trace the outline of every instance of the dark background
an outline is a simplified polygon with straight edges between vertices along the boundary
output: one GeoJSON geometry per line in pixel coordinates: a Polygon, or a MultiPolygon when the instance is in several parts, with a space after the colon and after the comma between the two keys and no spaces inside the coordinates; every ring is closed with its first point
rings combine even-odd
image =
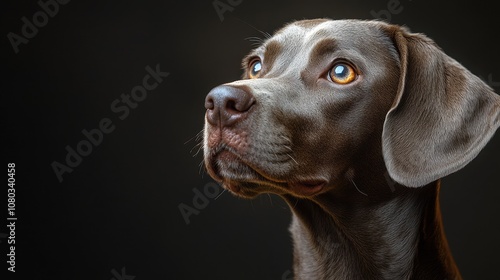
{"type": "MultiPolygon", "coordinates": [[[[243,1],[225,13],[222,22],[211,1],[98,1],[94,2],[74,0],[60,8],[27,44],[21,44],[16,55],[7,37],[9,31],[21,35],[22,17],[32,18],[34,13],[41,10],[36,1],[2,1],[1,13],[1,89],[3,118],[4,164],[16,162],[16,274],[6,273],[1,279],[67,279],[168,279],[290,279],[292,262],[291,241],[287,228],[291,217],[288,208],[279,198],[263,195],[253,200],[239,199],[225,192],[217,199],[211,199],[187,225],[178,208],[181,203],[192,207],[196,189],[202,192],[211,179],[200,170],[201,154],[196,155],[196,136],[203,126],[205,96],[213,86],[240,78],[240,59],[253,47],[249,37],[264,37],[257,29],[271,33],[291,20],[321,17],[374,19],[373,11],[387,10],[389,1],[243,1]],[[99,120],[109,117],[117,127],[70,173],[65,173],[60,184],[51,166],[52,161],[65,162],[67,144],[74,148],[84,137],[81,131],[98,128],[99,120]],[[154,68],[157,64],[170,75],[121,121],[110,109],[111,102],[141,83],[148,65],[154,68]]],[[[445,228],[453,254],[466,279],[498,279],[500,222],[500,137],[497,133],[480,155],[464,169],[444,179],[441,200],[445,228]]],[[[387,21],[405,25],[434,39],[447,53],[499,91],[500,75],[498,45],[498,11],[486,1],[462,2],[445,5],[434,1],[399,0],[400,9],[387,21]]],[[[1,269],[6,272],[7,239],[1,234],[1,269]]],[[[6,213],[7,192],[3,191],[1,212],[6,213]]],[[[2,215],[0,233],[6,233],[6,220],[2,215]]]]}

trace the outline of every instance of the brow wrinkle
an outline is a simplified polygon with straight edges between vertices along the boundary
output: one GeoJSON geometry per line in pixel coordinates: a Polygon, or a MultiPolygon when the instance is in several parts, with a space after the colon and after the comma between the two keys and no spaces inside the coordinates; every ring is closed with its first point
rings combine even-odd
{"type": "Polygon", "coordinates": [[[270,42],[266,44],[265,48],[264,57],[264,61],[263,66],[265,67],[265,71],[268,72],[271,70],[274,63],[276,59],[280,53],[282,49],[282,45],[279,42],[275,41],[270,41],[270,42]]]}
{"type": "Polygon", "coordinates": [[[336,40],[332,38],[326,38],[318,41],[313,47],[309,54],[309,58],[307,64],[304,69],[300,73],[300,78],[303,82],[307,84],[312,79],[310,69],[320,64],[329,57],[333,53],[338,49],[338,44],[336,40]]]}
{"type": "Polygon", "coordinates": [[[312,50],[310,54],[310,64],[317,64],[324,59],[324,57],[332,53],[337,50],[338,46],[337,42],[335,39],[331,38],[321,39],[318,43],[316,43],[312,50]]]}

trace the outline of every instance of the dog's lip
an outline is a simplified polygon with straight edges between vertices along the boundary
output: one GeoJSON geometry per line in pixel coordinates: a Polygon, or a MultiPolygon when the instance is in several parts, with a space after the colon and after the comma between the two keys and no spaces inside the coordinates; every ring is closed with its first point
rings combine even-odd
{"type": "Polygon", "coordinates": [[[241,190],[241,188],[238,183],[237,185],[235,182],[228,181],[223,183],[225,187],[234,193],[239,193],[241,190]]]}
{"type": "Polygon", "coordinates": [[[290,188],[290,191],[299,196],[311,196],[316,194],[323,190],[327,183],[327,181],[323,179],[311,179],[309,180],[303,180],[291,182],[288,184],[290,188]]]}
{"type": "MultiPolygon", "coordinates": [[[[212,154],[208,161],[210,169],[212,169],[211,175],[218,181],[224,182],[228,180],[235,181],[239,181],[238,178],[225,178],[221,176],[216,161],[221,159],[226,160],[238,161],[239,163],[244,165],[250,168],[254,172],[256,176],[255,181],[260,181],[268,183],[283,184],[287,182],[282,180],[277,180],[269,176],[264,172],[253,164],[253,163],[248,161],[242,156],[233,149],[226,146],[224,147],[212,154]]],[[[240,181],[248,181],[243,179],[240,181]]]]}
{"type": "Polygon", "coordinates": [[[216,163],[217,159],[234,160],[249,167],[254,172],[256,176],[251,182],[259,184],[271,185],[285,192],[290,192],[296,196],[305,197],[309,197],[317,194],[323,190],[329,181],[321,176],[315,176],[304,178],[294,178],[290,180],[280,180],[275,178],[271,178],[246,160],[240,155],[233,150],[225,147],[212,154],[209,160],[209,164],[211,171],[211,176],[218,181],[223,183],[226,188],[232,192],[237,194],[242,192],[247,188],[243,186],[242,183],[249,182],[247,178],[227,178],[220,175],[219,168],[216,163]]]}

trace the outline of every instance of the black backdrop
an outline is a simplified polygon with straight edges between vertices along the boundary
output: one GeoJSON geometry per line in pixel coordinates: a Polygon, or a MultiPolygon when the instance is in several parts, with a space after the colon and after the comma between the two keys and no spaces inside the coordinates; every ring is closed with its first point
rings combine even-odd
{"type": "MultiPolygon", "coordinates": [[[[16,273],[7,272],[8,237],[7,220],[3,215],[0,240],[3,279],[185,279],[291,279],[291,243],[287,228],[290,220],[289,210],[279,198],[264,195],[252,200],[243,200],[224,193],[213,199],[220,191],[200,169],[201,155],[196,155],[196,135],[202,129],[204,113],[204,97],[212,87],[240,77],[240,59],[253,47],[249,37],[263,37],[257,29],[271,33],[291,20],[320,17],[372,19],[379,16],[393,23],[403,24],[434,39],[445,51],[477,75],[481,76],[498,92],[500,85],[499,52],[495,41],[498,34],[498,11],[485,1],[444,4],[434,1],[388,0],[366,1],[252,1],[248,0],[166,1],[66,1],[61,0],[57,11],[54,5],[48,7],[52,14],[44,17],[38,1],[3,1],[1,9],[2,59],[1,104],[6,116],[2,121],[5,156],[3,164],[16,163],[15,248],[16,273]],[[168,77],[159,77],[157,87],[143,94],[140,89],[148,67],[169,73],[168,77]],[[89,154],[79,159],[73,155],[69,157],[72,172],[63,173],[61,183],[53,170],[54,161],[66,165],[67,147],[89,154]],[[121,95],[130,95],[132,90],[141,101],[130,105],[127,115],[121,95]],[[90,152],[83,130],[93,134],[95,144],[90,152]],[[23,17],[40,27],[24,27],[27,38],[23,36],[23,17]],[[221,18],[214,5],[229,5],[221,18]],[[193,212],[187,224],[179,208],[193,212]],[[100,121],[108,133],[99,137],[100,121]]],[[[464,169],[444,179],[441,200],[445,227],[453,254],[466,279],[498,279],[500,236],[499,216],[500,212],[500,136],[498,132],[482,153],[464,169]]],[[[2,193],[1,213],[7,213],[7,185],[2,193]]]]}

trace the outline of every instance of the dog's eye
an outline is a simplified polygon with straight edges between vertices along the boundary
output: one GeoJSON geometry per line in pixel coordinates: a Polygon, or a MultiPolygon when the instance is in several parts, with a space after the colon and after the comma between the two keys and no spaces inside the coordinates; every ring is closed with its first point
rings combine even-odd
{"type": "Polygon", "coordinates": [[[250,63],[249,72],[249,77],[252,79],[258,78],[260,75],[261,70],[262,68],[262,64],[260,60],[255,60],[250,63]]]}
{"type": "Polygon", "coordinates": [[[355,80],[357,76],[357,75],[353,68],[349,65],[345,63],[336,63],[329,72],[328,75],[332,82],[339,84],[347,84],[355,80]]]}

